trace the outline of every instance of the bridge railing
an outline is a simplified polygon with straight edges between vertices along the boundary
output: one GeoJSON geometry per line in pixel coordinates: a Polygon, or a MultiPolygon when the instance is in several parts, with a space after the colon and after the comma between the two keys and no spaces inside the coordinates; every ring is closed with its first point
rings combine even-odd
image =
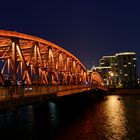
{"type": "Polygon", "coordinates": [[[0,86],[0,100],[7,100],[15,98],[25,97],[30,96],[35,96],[47,94],[49,95],[50,94],[55,94],[59,92],[63,92],[68,91],[76,90],[80,89],[78,90],[85,88],[89,88],[93,86],[91,85],[34,85],[30,86],[12,86],[6,87],[0,86]]]}

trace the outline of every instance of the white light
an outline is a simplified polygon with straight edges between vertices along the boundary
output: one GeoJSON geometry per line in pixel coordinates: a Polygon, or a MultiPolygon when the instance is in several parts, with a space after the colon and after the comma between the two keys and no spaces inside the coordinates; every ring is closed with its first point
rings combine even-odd
{"type": "Polygon", "coordinates": [[[127,65],[124,65],[124,67],[127,67],[127,65]]]}
{"type": "Polygon", "coordinates": [[[112,78],[114,75],[115,74],[111,71],[109,71],[109,74],[112,78]]]}
{"type": "Polygon", "coordinates": [[[121,53],[116,53],[116,57],[118,55],[130,55],[134,54],[135,56],[135,53],[133,52],[123,52],[121,53]]]}
{"type": "Polygon", "coordinates": [[[101,58],[111,58],[116,56],[104,56],[101,58]]]}

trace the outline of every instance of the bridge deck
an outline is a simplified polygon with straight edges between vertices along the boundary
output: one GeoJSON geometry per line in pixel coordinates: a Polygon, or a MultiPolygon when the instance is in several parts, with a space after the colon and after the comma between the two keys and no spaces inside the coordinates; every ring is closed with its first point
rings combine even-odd
{"type": "MultiPolygon", "coordinates": [[[[98,89],[102,87],[93,86],[89,85],[59,85],[51,86],[53,85],[47,86],[39,85],[37,86],[11,86],[7,88],[1,87],[0,88],[0,109],[5,109],[13,107],[18,106],[29,104],[46,100],[67,95],[74,94],[81,92],[88,91],[98,88],[98,89]]],[[[106,90],[103,86],[101,90],[106,90]]]]}

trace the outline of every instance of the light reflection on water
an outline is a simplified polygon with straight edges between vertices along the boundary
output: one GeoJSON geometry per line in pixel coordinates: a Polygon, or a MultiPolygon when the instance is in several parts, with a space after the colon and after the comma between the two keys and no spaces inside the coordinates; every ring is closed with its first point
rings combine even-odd
{"type": "Polygon", "coordinates": [[[124,140],[127,136],[127,122],[125,114],[126,108],[125,108],[123,100],[122,99],[121,101],[119,96],[109,96],[108,99],[109,100],[105,103],[104,110],[105,113],[102,115],[105,115],[106,121],[105,125],[104,126],[104,130],[106,133],[105,137],[109,139],[113,139],[124,140]]]}
{"type": "Polygon", "coordinates": [[[7,112],[0,112],[0,133],[1,139],[28,140],[40,140],[44,139],[49,140],[140,140],[140,135],[139,131],[140,127],[140,113],[139,109],[140,105],[140,96],[121,96],[113,95],[107,97],[107,100],[96,101],[92,100],[82,101],[75,100],[71,101],[61,104],[56,104],[52,102],[47,103],[34,106],[30,106],[17,109],[13,111],[7,112]]]}
{"type": "Polygon", "coordinates": [[[106,101],[98,102],[95,104],[90,104],[86,110],[83,110],[83,114],[82,115],[78,121],[73,123],[69,126],[66,126],[62,134],[61,132],[59,136],[57,139],[63,140],[67,139],[68,140],[88,140],[98,140],[102,139],[109,140],[122,140],[127,139],[127,131],[126,127],[127,124],[125,116],[125,109],[124,105],[123,100],[119,101],[118,98],[120,96],[109,96],[107,100],[106,101]],[[71,136],[70,134],[71,132],[71,136]]]}

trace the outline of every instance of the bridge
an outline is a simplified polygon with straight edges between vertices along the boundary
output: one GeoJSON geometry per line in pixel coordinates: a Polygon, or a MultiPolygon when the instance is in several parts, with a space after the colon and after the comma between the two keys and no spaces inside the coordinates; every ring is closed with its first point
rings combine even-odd
{"type": "Polygon", "coordinates": [[[81,63],[79,59],[69,52],[61,47],[53,43],[43,39],[33,36],[13,31],[0,30],[0,109],[10,108],[12,106],[17,106],[34,103],[35,102],[39,102],[43,100],[51,99],[57,97],[65,96],[93,90],[107,91],[104,85],[103,80],[100,75],[100,74],[95,71],[91,72],[87,72],[87,70],[83,64],[81,63]]]}

